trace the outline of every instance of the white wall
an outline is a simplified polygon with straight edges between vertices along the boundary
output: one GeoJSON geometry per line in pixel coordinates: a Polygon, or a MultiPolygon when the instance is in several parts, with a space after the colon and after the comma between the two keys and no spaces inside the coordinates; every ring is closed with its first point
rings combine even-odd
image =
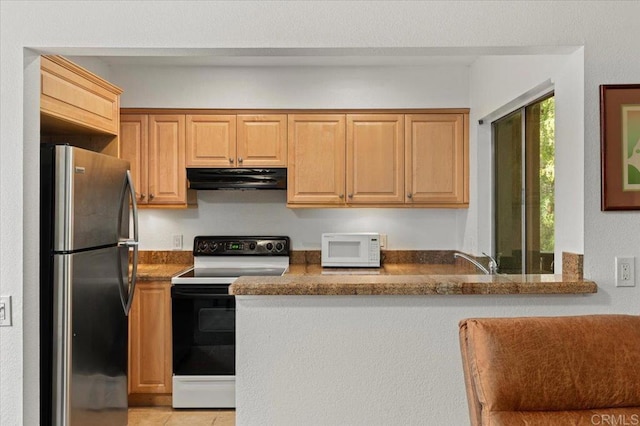
{"type": "Polygon", "coordinates": [[[140,229],[141,249],[171,249],[172,235],[183,234],[184,249],[190,249],[194,235],[260,235],[273,234],[290,236],[294,250],[320,249],[321,232],[378,232],[388,235],[388,248],[393,249],[452,249],[457,237],[456,210],[425,211],[414,209],[286,209],[286,191],[201,191],[198,196],[198,209],[156,211],[152,210],[140,211],[140,229]]]}
{"type": "MultiPolygon", "coordinates": [[[[383,209],[301,212],[294,214],[283,206],[283,196],[253,192],[249,194],[221,194],[199,191],[199,212],[150,210],[142,211],[140,217],[141,247],[146,250],[165,250],[171,248],[172,234],[184,234],[187,246],[198,233],[246,233],[251,229],[256,233],[273,233],[275,229],[292,237],[293,248],[319,248],[320,233],[332,230],[357,231],[376,231],[390,235],[390,249],[463,249],[474,253],[491,252],[491,140],[478,137],[477,120],[542,82],[556,76],[567,61],[568,55],[517,55],[483,56],[473,63],[471,76],[467,65],[347,67],[327,66],[313,67],[295,66],[208,67],[182,66],[115,66],[108,69],[111,81],[124,89],[122,107],[177,108],[440,108],[471,107],[471,195],[473,200],[469,210],[430,210],[383,209]],[[258,211],[251,204],[254,199],[261,204],[258,211]],[[303,219],[314,216],[313,222],[303,219]],[[237,199],[242,208],[233,203],[237,199]],[[265,204],[264,199],[275,200],[265,204]]],[[[578,116],[566,120],[558,119],[558,134],[574,123],[581,123],[582,99],[568,98],[568,103],[578,116]]],[[[564,226],[558,226],[559,242],[575,232],[564,226]]],[[[568,225],[582,222],[582,215],[574,215],[568,225]]],[[[572,198],[558,197],[561,213],[564,201],[572,202],[572,198]]],[[[557,243],[558,256],[569,248],[557,243]]],[[[574,78],[569,82],[581,90],[580,80],[574,78]]],[[[564,150],[574,160],[578,154],[574,151],[564,150]]],[[[570,250],[582,253],[582,243],[570,250]]],[[[583,176],[581,169],[566,176],[583,176]]],[[[582,75],[582,63],[573,74],[582,75]]],[[[86,66],[93,65],[84,58],[86,66]]],[[[577,235],[582,238],[581,226],[577,235]]]]}
{"type": "Polygon", "coordinates": [[[403,296],[238,296],[236,305],[237,343],[237,425],[263,424],[319,426],[340,425],[360,426],[379,425],[464,425],[469,423],[458,335],[459,319],[474,317],[561,315],[610,312],[606,293],[597,295],[449,296],[414,297],[403,296]]]}
{"type": "Polygon", "coordinates": [[[156,67],[113,65],[111,69],[112,82],[125,90],[120,100],[122,107],[231,108],[412,108],[439,107],[459,108],[468,106],[468,66],[463,65],[406,67],[387,66],[383,67],[290,66],[214,67],[170,66],[156,67]]]}
{"type": "MultiPolygon", "coordinates": [[[[640,3],[604,1],[582,2],[339,2],[162,2],[93,2],[90,8],[80,7],[74,2],[0,2],[0,80],[2,91],[0,102],[0,293],[14,296],[14,327],[0,329],[0,425],[37,424],[37,356],[32,353],[38,338],[32,325],[38,321],[37,303],[33,299],[37,290],[37,245],[32,238],[37,225],[38,188],[33,156],[38,140],[32,136],[39,124],[37,107],[25,101],[24,87],[37,81],[33,76],[25,83],[25,47],[67,54],[102,55],[101,48],[158,48],[333,47],[337,48],[482,47],[509,46],[514,54],[544,46],[584,46],[584,130],[570,136],[579,140],[584,134],[584,248],[586,275],[599,283],[599,293],[586,304],[576,304],[574,298],[554,298],[543,309],[537,305],[528,307],[529,299],[509,298],[476,299],[484,309],[443,311],[444,321],[454,324],[462,313],[479,312],[486,315],[555,314],[598,311],[638,313],[639,288],[615,288],[613,284],[613,259],[617,254],[640,256],[640,220],[637,212],[600,212],[599,84],[639,82],[640,64],[637,47],[640,31],[635,18],[640,15],[640,3]],[[615,29],[603,22],[615,23],[615,29]]],[[[433,338],[446,344],[444,353],[453,358],[457,352],[450,327],[439,327],[433,338]]],[[[453,371],[441,381],[440,392],[459,399],[460,377],[453,371]]],[[[456,409],[466,410],[461,403],[456,409]]]]}
{"type": "MultiPolygon", "coordinates": [[[[465,65],[449,65],[410,67],[338,67],[334,66],[308,67],[196,67],[178,66],[150,67],[121,65],[110,67],[111,81],[123,89],[122,107],[259,108],[422,108],[436,107],[463,108],[468,106],[469,67],[465,65]]],[[[142,250],[171,249],[172,234],[184,235],[185,249],[189,248],[194,236],[200,234],[281,234],[291,236],[293,249],[319,249],[321,232],[378,232],[388,234],[389,249],[456,249],[458,235],[457,218],[464,212],[452,209],[286,209],[286,191],[198,191],[198,210],[146,210],[140,212],[140,237],[142,250]]]]}

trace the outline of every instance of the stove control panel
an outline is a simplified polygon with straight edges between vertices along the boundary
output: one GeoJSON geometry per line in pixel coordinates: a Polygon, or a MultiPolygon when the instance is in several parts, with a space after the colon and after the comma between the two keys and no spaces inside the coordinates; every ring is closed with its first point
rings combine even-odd
{"type": "Polygon", "coordinates": [[[290,249],[290,242],[289,237],[284,236],[270,237],[231,236],[196,236],[194,239],[194,247],[193,252],[194,256],[266,256],[288,256],[290,249]]]}

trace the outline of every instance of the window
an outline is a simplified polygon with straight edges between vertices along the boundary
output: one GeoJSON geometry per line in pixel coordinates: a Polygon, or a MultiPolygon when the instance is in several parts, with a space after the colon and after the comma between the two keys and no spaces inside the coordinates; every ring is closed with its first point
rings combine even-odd
{"type": "Polygon", "coordinates": [[[555,107],[553,93],[541,98],[492,123],[494,154],[494,241],[495,253],[501,273],[553,273],[554,255],[554,201],[555,107]]]}

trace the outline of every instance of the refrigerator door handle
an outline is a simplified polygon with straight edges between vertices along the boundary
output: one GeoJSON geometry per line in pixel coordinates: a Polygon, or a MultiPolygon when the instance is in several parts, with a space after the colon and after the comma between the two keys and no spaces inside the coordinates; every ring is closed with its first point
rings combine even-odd
{"type": "MultiPolygon", "coordinates": [[[[128,270],[126,275],[127,279],[127,287],[122,281],[123,274],[119,273],[122,289],[128,287],[127,295],[128,295],[126,302],[122,296],[123,307],[126,315],[128,316],[130,311],[133,300],[137,278],[138,253],[139,249],[138,224],[138,212],[134,186],[130,170],[127,170],[125,186],[121,200],[121,211],[125,209],[130,201],[126,199],[127,189],[130,196],[133,216],[133,239],[122,239],[118,242],[118,246],[122,247],[133,248],[132,271],[130,280],[128,270]]],[[[122,267],[121,262],[119,262],[121,269],[122,267]]]]}
{"type": "Polygon", "coordinates": [[[138,210],[133,181],[130,170],[126,171],[127,184],[130,189],[131,200],[132,204],[133,222],[133,231],[134,235],[133,238],[136,243],[140,242],[139,241],[138,230],[138,210]]]}

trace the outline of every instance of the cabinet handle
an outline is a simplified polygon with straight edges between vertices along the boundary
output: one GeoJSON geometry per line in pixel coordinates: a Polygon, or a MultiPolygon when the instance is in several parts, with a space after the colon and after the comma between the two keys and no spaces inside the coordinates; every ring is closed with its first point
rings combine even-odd
{"type": "Polygon", "coordinates": [[[339,194],[339,198],[342,199],[344,198],[344,194],[339,194]]]}
{"type": "Polygon", "coordinates": [[[412,193],[408,193],[407,196],[407,198],[411,199],[412,197],[412,193]]]}
{"type": "Polygon", "coordinates": [[[350,198],[353,198],[353,194],[348,194],[349,199],[350,198]]]}
{"type": "Polygon", "coordinates": [[[243,158],[241,157],[239,157],[238,160],[239,163],[242,163],[243,162],[243,158]]]}
{"type": "Polygon", "coordinates": [[[145,199],[146,195],[145,193],[141,193],[140,195],[140,199],[143,200],[145,199]]]}
{"type": "Polygon", "coordinates": [[[155,196],[153,193],[149,195],[149,199],[151,200],[155,198],[155,196]]]}
{"type": "Polygon", "coordinates": [[[233,164],[233,158],[229,158],[229,163],[233,164]]]}

